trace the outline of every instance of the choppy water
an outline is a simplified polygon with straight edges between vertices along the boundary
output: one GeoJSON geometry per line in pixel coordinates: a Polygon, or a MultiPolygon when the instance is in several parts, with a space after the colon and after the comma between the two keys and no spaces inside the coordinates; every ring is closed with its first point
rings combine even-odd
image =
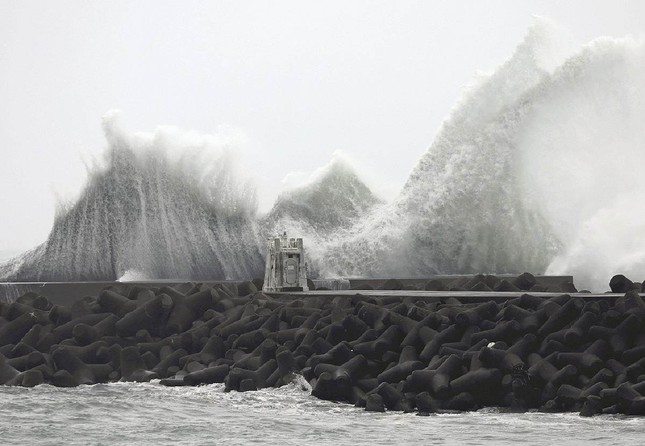
{"type": "Polygon", "coordinates": [[[312,444],[320,445],[460,444],[637,444],[641,444],[645,435],[645,418],[618,416],[605,416],[587,419],[574,414],[544,414],[540,413],[512,414],[489,410],[460,414],[446,414],[424,417],[400,413],[374,414],[347,405],[317,400],[299,385],[244,393],[225,393],[222,385],[170,388],[154,384],[118,383],[63,389],[45,385],[30,389],[11,387],[0,387],[0,440],[2,444],[68,444],[72,445],[139,444],[217,444],[236,445],[259,444],[299,445],[312,444]]]}

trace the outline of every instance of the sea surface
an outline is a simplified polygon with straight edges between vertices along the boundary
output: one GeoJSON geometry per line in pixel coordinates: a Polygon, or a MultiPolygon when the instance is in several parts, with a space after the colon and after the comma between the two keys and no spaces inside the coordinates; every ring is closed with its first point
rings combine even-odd
{"type": "Polygon", "coordinates": [[[400,413],[369,413],[349,405],[318,400],[312,396],[305,381],[281,388],[242,393],[235,392],[225,393],[223,384],[198,387],[165,387],[153,382],[144,384],[126,383],[103,384],[64,389],[43,385],[34,388],[0,387],[0,443],[4,445],[110,445],[114,444],[191,445],[215,444],[230,445],[268,444],[287,445],[312,445],[473,444],[517,445],[522,444],[595,444],[610,445],[641,444],[645,439],[645,418],[620,416],[580,417],[576,414],[506,413],[491,409],[468,413],[432,415],[424,417],[400,413]]]}

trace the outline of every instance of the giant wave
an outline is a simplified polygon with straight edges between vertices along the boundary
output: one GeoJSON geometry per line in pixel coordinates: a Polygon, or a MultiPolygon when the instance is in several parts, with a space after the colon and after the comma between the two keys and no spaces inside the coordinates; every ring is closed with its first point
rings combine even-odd
{"type": "Polygon", "coordinates": [[[104,130],[109,143],[105,165],[92,167],[87,184],[75,203],[59,212],[46,242],[4,265],[0,271],[8,280],[29,281],[71,281],[114,280],[126,276],[141,279],[199,279],[252,277],[261,274],[263,265],[255,218],[255,190],[235,172],[234,159],[226,141],[211,137],[204,137],[169,127],[161,127],[151,134],[130,134],[121,129],[116,112],[104,116],[104,130]]]}
{"type": "Polygon", "coordinates": [[[113,279],[134,270],[149,278],[219,279],[261,275],[263,239],[285,229],[307,238],[309,265],[321,276],[416,276],[457,273],[513,273],[527,270],[536,273],[573,274],[581,286],[602,291],[611,275],[620,272],[642,279],[645,275],[645,186],[638,178],[638,168],[645,163],[645,77],[645,42],[636,38],[599,38],[579,48],[563,42],[560,32],[548,21],[538,19],[508,61],[470,87],[448,116],[427,152],[423,154],[397,198],[388,204],[380,202],[345,161],[334,160],[312,183],[280,196],[270,214],[261,218],[256,213],[252,190],[233,168],[227,150],[212,158],[216,167],[206,175],[195,169],[194,152],[187,151],[177,164],[158,150],[177,142],[160,130],[140,140],[113,129],[109,119],[105,129],[110,143],[108,167],[93,172],[79,200],[59,215],[46,243],[0,267],[0,275],[13,280],[54,280],[113,279]]]}
{"type": "Polygon", "coordinates": [[[356,226],[352,236],[329,248],[326,263],[331,273],[344,274],[356,271],[364,275],[404,274],[416,276],[437,273],[508,273],[525,271],[574,275],[577,285],[595,290],[605,290],[612,274],[625,273],[639,280],[645,277],[645,229],[643,225],[645,188],[636,178],[637,167],[645,163],[645,127],[640,124],[645,116],[645,42],[635,38],[599,38],[578,49],[561,42],[561,32],[551,22],[538,18],[510,59],[468,91],[443,124],[432,146],[422,157],[396,200],[356,226]]]}

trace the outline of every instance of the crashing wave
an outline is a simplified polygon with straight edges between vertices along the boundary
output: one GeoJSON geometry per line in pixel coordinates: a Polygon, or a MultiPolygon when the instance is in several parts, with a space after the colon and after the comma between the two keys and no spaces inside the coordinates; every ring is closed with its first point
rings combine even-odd
{"type": "Polygon", "coordinates": [[[645,80],[642,76],[645,60],[643,40],[601,38],[576,51],[558,48],[560,40],[555,38],[553,26],[539,19],[508,61],[466,94],[442,126],[432,146],[422,157],[395,202],[377,211],[353,230],[353,234],[329,250],[324,261],[335,274],[369,276],[391,274],[416,276],[437,273],[509,273],[527,271],[574,275],[579,285],[602,290],[613,273],[645,271],[645,247],[643,225],[645,188],[635,180],[618,180],[645,161],[645,129],[640,123],[645,115],[645,80]]]}
{"type": "Polygon", "coordinates": [[[206,279],[261,276],[263,242],[258,240],[282,231],[304,237],[308,258],[320,276],[424,276],[432,274],[530,272],[574,275],[577,285],[596,290],[605,290],[608,278],[619,271],[639,280],[645,278],[645,185],[637,179],[638,166],[645,165],[645,76],[645,41],[635,38],[600,38],[580,48],[563,42],[560,31],[547,21],[538,19],[509,60],[469,89],[448,116],[428,151],[423,154],[396,200],[382,205],[344,162],[335,159],[312,183],[281,195],[269,215],[258,220],[253,190],[234,168],[226,140],[209,140],[162,127],[151,135],[126,135],[108,118],[105,129],[110,145],[107,167],[93,170],[87,186],[76,203],[58,215],[47,243],[0,267],[0,277],[27,280],[116,279],[133,270],[152,278],[206,279]],[[179,144],[181,157],[168,149],[179,144]]]}
{"type": "Polygon", "coordinates": [[[563,247],[547,268],[549,274],[571,274],[588,288],[604,290],[611,275],[623,273],[637,280],[645,279],[645,185],[638,181],[635,169],[645,163],[645,128],[642,123],[645,112],[645,40],[632,38],[618,39],[600,38],[587,45],[558,70],[548,84],[533,94],[533,111],[526,119],[518,139],[521,150],[522,186],[531,193],[563,247]]]}
{"type": "Polygon", "coordinates": [[[306,249],[310,272],[315,276],[326,267],[321,263],[321,258],[330,243],[344,236],[344,233],[353,227],[373,209],[383,203],[359,177],[347,159],[337,152],[331,162],[317,173],[309,183],[285,192],[279,196],[271,210],[262,221],[263,233],[267,235],[280,234],[285,231],[289,234],[297,234],[307,241],[306,249]]]}
{"type": "Polygon", "coordinates": [[[33,250],[4,265],[4,276],[10,280],[62,281],[73,280],[115,280],[131,270],[150,278],[181,279],[241,278],[258,276],[263,268],[255,220],[255,190],[236,175],[227,141],[182,132],[174,128],[160,128],[152,134],[129,135],[120,129],[115,114],[108,114],[103,121],[109,145],[105,168],[94,168],[80,197],[72,206],[59,212],[47,241],[33,250]]]}
{"type": "Polygon", "coordinates": [[[491,75],[482,79],[462,99],[445,122],[429,150],[422,156],[399,195],[391,205],[378,210],[355,229],[353,236],[332,248],[324,259],[328,267],[336,273],[346,275],[379,276],[391,274],[412,276],[450,273],[543,271],[556,251],[558,243],[539,212],[531,207],[518,187],[517,150],[515,136],[527,111],[526,93],[547,79],[559,56],[564,57],[562,50],[554,51],[553,25],[540,19],[530,30],[511,58],[491,75]]]}

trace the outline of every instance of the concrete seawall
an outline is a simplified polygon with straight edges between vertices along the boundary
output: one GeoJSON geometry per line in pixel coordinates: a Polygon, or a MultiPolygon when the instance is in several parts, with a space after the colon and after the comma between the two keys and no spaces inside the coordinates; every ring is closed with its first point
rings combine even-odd
{"type": "MultiPolygon", "coordinates": [[[[70,305],[81,297],[98,295],[105,287],[133,287],[158,288],[165,286],[180,287],[191,282],[177,280],[156,280],[152,281],[123,282],[0,282],[0,302],[12,302],[20,296],[30,292],[47,297],[52,303],[60,305],[70,305]]],[[[333,290],[351,289],[364,291],[381,289],[392,279],[380,278],[348,278],[346,279],[324,279],[309,281],[317,288],[324,287],[333,290]]],[[[425,289],[429,283],[441,283],[446,285],[444,291],[448,291],[449,285],[456,282],[467,282],[478,276],[468,275],[446,275],[421,278],[407,278],[395,279],[401,286],[403,291],[420,291],[425,289]]],[[[562,283],[573,283],[573,278],[569,276],[544,276],[536,275],[534,284],[541,288],[539,292],[549,290],[562,291],[560,287],[562,283]]],[[[199,282],[204,285],[211,286],[221,285],[233,290],[244,281],[220,281],[199,282]]],[[[516,275],[499,275],[495,278],[511,283],[519,277],[516,275]]]]}

